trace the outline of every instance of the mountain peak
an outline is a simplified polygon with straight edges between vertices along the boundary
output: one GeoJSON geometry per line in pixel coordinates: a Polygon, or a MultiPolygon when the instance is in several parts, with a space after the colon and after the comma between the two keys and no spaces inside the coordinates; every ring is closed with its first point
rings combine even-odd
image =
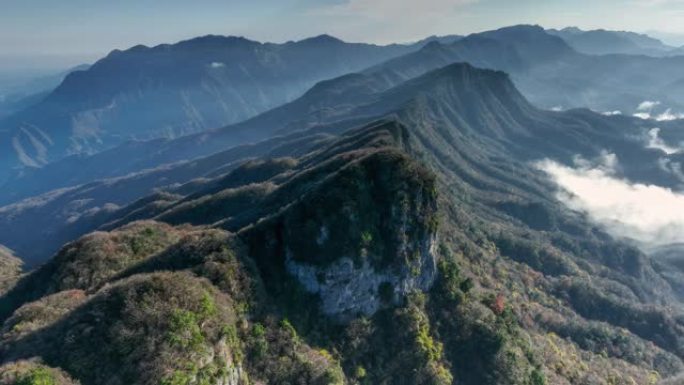
{"type": "Polygon", "coordinates": [[[518,52],[520,56],[532,62],[537,61],[557,59],[562,56],[573,53],[573,49],[560,37],[548,32],[538,25],[516,25],[482,33],[470,35],[471,39],[477,37],[493,39],[515,48],[518,52]]]}
{"type": "Polygon", "coordinates": [[[443,47],[445,45],[440,42],[441,41],[436,40],[432,40],[432,41],[427,42],[422,49],[427,50],[439,49],[443,47]]]}
{"type": "Polygon", "coordinates": [[[538,25],[526,24],[519,24],[516,25],[505,27],[492,31],[494,32],[498,32],[519,33],[533,33],[546,34],[544,28],[538,25]]]}
{"type": "Polygon", "coordinates": [[[577,34],[585,32],[583,30],[577,27],[573,26],[569,27],[566,27],[559,31],[561,32],[573,34],[577,34]]]}
{"type": "Polygon", "coordinates": [[[296,44],[315,44],[319,45],[332,44],[343,44],[344,41],[328,34],[322,34],[320,35],[304,39],[296,42],[296,44]]]}
{"type": "Polygon", "coordinates": [[[476,35],[492,38],[506,42],[510,44],[523,45],[529,44],[533,42],[556,45],[558,47],[564,46],[569,48],[561,38],[550,33],[540,26],[538,25],[528,25],[522,24],[498,29],[477,34],[476,35]]]}
{"type": "Polygon", "coordinates": [[[437,35],[433,35],[411,44],[419,46],[425,46],[435,42],[443,44],[451,44],[463,38],[463,36],[459,35],[445,35],[441,36],[437,35]]]}
{"type": "Polygon", "coordinates": [[[188,49],[215,49],[230,46],[248,46],[262,44],[258,42],[250,40],[244,37],[238,36],[206,35],[186,40],[183,40],[173,44],[162,44],[151,47],[140,44],[136,45],[124,50],[116,49],[112,50],[106,57],[100,60],[104,60],[125,54],[136,53],[141,53],[179,49],[183,50],[188,49]]]}
{"type": "Polygon", "coordinates": [[[261,43],[246,38],[241,36],[206,35],[175,43],[175,44],[171,46],[178,47],[197,47],[206,48],[229,45],[256,45],[261,43]]]}
{"type": "Polygon", "coordinates": [[[383,93],[378,99],[382,101],[373,107],[387,111],[406,108],[408,102],[414,101],[420,104],[427,100],[431,100],[426,106],[436,103],[454,111],[460,111],[471,116],[484,116],[491,113],[490,108],[506,108],[510,110],[528,110],[532,108],[525,98],[521,95],[505,72],[478,68],[466,63],[455,63],[432,71],[408,81],[383,93]]]}

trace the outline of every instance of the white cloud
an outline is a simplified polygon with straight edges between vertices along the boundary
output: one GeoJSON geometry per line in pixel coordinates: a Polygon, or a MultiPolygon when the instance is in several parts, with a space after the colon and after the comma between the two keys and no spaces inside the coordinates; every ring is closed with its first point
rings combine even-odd
{"type": "Polygon", "coordinates": [[[670,174],[678,179],[680,183],[684,183],[684,175],[681,162],[676,161],[666,157],[658,159],[658,164],[659,168],[665,172],[670,174]]]}
{"type": "Polygon", "coordinates": [[[215,69],[220,68],[221,68],[225,67],[225,63],[219,62],[212,62],[210,65],[210,67],[215,69]]]}
{"type": "Polygon", "coordinates": [[[652,112],[653,108],[661,104],[660,103],[659,101],[644,101],[637,106],[637,111],[652,112]]]}
{"type": "Polygon", "coordinates": [[[669,121],[679,119],[684,119],[684,114],[680,113],[674,113],[671,108],[666,109],[665,111],[659,114],[654,114],[653,109],[658,106],[662,103],[658,101],[645,101],[640,103],[637,109],[638,112],[634,113],[633,116],[644,120],[651,119],[659,121],[669,121]]]}
{"type": "Polygon", "coordinates": [[[615,111],[608,111],[602,112],[603,115],[608,116],[615,116],[622,115],[622,111],[618,110],[613,110],[615,111]]]}
{"type": "Polygon", "coordinates": [[[669,121],[684,118],[684,114],[680,113],[673,113],[671,109],[667,109],[665,112],[656,116],[655,119],[659,121],[669,121]]]}
{"type": "Polygon", "coordinates": [[[662,140],[659,136],[660,128],[654,128],[648,131],[649,141],[647,147],[654,149],[658,149],[664,152],[669,155],[677,153],[682,150],[679,148],[670,146],[662,140]]]}
{"type": "Polygon", "coordinates": [[[684,114],[680,113],[673,113],[671,109],[667,109],[666,111],[660,114],[655,114],[655,115],[650,112],[638,112],[632,115],[635,117],[646,120],[651,119],[658,121],[670,121],[680,119],[684,119],[684,114]]]}
{"type": "Polygon", "coordinates": [[[573,210],[586,213],[592,220],[601,225],[614,236],[632,238],[647,246],[656,246],[684,241],[684,195],[664,187],[631,182],[617,177],[614,172],[618,166],[616,157],[608,153],[601,161],[592,163],[580,158],[574,167],[569,167],[550,160],[539,161],[536,166],[547,174],[561,187],[557,197],[573,210]]]}

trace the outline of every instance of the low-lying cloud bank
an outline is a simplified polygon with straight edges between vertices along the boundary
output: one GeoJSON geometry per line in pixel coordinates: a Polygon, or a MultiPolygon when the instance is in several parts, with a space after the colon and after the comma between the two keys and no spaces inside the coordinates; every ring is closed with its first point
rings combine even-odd
{"type": "Polygon", "coordinates": [[[573,168],[547,159],[536,163],[537,168],[548,174],[560,187],[557,197],[573,210],[586,213],[590,219],[603,226],[606,231],[617,237],[625,237],[634,239],[646,247],[655,247],[684,241],[684,194],[660,186],[635,183],[617,177],[615,171],[619,164],[614,154],[605,154],[600,160],[594,163],[578,158],[573,168]]]}

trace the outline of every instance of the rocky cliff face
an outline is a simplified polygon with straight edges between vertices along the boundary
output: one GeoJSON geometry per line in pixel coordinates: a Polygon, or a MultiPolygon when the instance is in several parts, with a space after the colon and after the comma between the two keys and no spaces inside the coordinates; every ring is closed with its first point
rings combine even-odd
{"type": "Polygon", "coordinates": [[[437,215],[436,188],[433,176],[405,155],[395,150],[382,150],[363,156],[360,160],[352,162],[324,180],[319,186],[303,196],[280,214],[270,219],[266,225],[258,226],[252,231],[260,234],[255,238],[268,240],[253,244],[282,262],[287,273],[298,281],[307,292],[319,295],[322,313],[341,319],[362,315],[370,316],[385,305],[398,304],[411,292],[426,291],[433,285],[436,274],[437,215]]]}
{"type": "Polygon", "coordinates": [[[375,270],[366,259],[361,266],[356,266],[353,259],[344,257],[326,268],[320,268],[313,265],[296,262],[290,253],[286,262],[287,270],[304,286],[307,291],[318,294],[321,299],[323,313],[330,315],[373,315],[384,304],[392,303],[397,304],[409,294],[416,291],[427,291],[433,284],[436,272],[436,261],[434,251],[435,237],[423,241],[423,248],[418,259],[399,269],[375,270]]]}

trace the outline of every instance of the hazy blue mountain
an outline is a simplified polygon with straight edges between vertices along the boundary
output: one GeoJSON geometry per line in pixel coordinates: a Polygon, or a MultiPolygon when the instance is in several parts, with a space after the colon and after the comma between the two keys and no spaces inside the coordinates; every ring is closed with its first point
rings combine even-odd
{"type": "MultiPolygon", "coordinates": [[[[565,108],[589,106],[598,111],[623,111],[627,116],[644,100],[660,100],[662,110],[674,105],[673,115],[677,113],[678,100],[684,100],[684,79],[683,75],[684,57],[662,58],[625,55],[600,56],[579,54],[558,37],[548,34],[541,27],[517,26],[469,36],[448,45],[432,42],[420,49],[356,73],[319,83],[297,100],[240,123],[173,139],[162,138],[150,141],[128,141],[117,147],[94,155],[73,155],[40,168],[27,168],[16,173],[0,188],[0,204],[7,204],[56,189],[86,185],[96,180],[123,176],[164,165],[219,153],[233,146],[255,142],[322,123],[335,121],[359,104],[372,101],[381,93],[409,79],[455,62],[468,62],[478,67],[503,70],[511,74],[512,81],[534,105],[547,108],[561,106],[565,108]]],[[[681,124],[624,118],[612,120],[636,128],[641,138],[654,126],[663,127],[662,135],[671,143],[678,143],[683,138],[673,137],[681,124]]],[[[657,170],[648,176],[654,181],[673,187],[677,185],[657,170]]],[[[654,164],[649,162],[629,170],[639,176],[647,174],[654,164]]],[[[324,37],[322,41],[332,40],[324,37]]]]}
{"type": "MultiPolygon", "coordinates": [[[[70,157],[44,170],[29,168],[17,174],[15,178],[4,184],[8,187],[1,196],[25,196],[29,193],[45,191],[45,187],[57,188],[85,182],[97,178],[119,175],[168,162],[191,158],[212,153],[233,145],[267,137],[272,132],[262,129],[265,120],[286,121],[290,110],[297,107],[289,106],[257,119],[249,120],[234,127],[210,131],[206,136],[199,134],[167,143],[151,142],[146,150],[138,150],[138,154],[133,154],[127,148],[143,148],[143,144],[131,143],[100,157],[82,159],[81,155],[70,157]],[[132,154],[118,162],[107,161],[108,155],[118,152],[132,154]],[[42,179],[40,183],[33,184],[23,181],[42,179]],[[31,185],[24,187],[23,183],[31,185]]],[[[462,61],[470,62],[477,66],[507,70],[524,70],[539,61],[556,61],[559,55],[568,55],[573,52],[560,39],[544,34],[540,28],[520,26],[474,35],[450,45],[443,45],[434,40],[418,52],[364,71],[364,73],[373,73],[378,85],[384,89],[410,78],[453,62],[462,61]]],[[[320,109],[328,98],[324,95],[317,95],[315,88],[306,95],[306,101],[297,104],[306,110],[311,102],[320,109]]],[[[302,42],[309,44],[338,44],[334,38],[323,37],[302,42]]],[[[355,90],[348,95],[353,98],[359,98],[359,93],[355,90]]],[[[41,143],[37,134],[28,136],[35,139],[30,141],[41,143]]],[[[333,100],[340,100],[332,91],[333,100]]],[[[392,52],[400,49],[393,45],[392,52]]],[[[156,110],[150,115],[157,116],[156,110]]]]}
{"type": "Polygon", "coordinates": [[[38,75],[20,81],[8,79],[0,74],[0,119],[38,103],[60,84],[69,73],[86,69],[90,66],[84,64],[54,74],[46,75],[38,75]]]}
{"type": "MultiPolygon", "coordinates": [[[[0,195],[0,203],[7,203],[54,189],[82,184],[98,179],[119,176],[165,164],[213,154],[233,146],[262,140],[279,134],[290,126],[304,127],[332,119],[355,104],[373,99],[376,94],[429,71],[457,62],[467,62],[477,67],[506,71],[526,98],[538,107],[549,108],[560,106],[564,108],[587,107],[600,111],[620,111],[629,116],[644,99],[661,101],[660,109],[671,107],[676,112],[684,97],[684,57],[658,58],[643,56],[619,55],[597,56],[577,53],[560,38],[547,33],[539,26],[515,26],[468,36],[448,45],[433,41],[419,50],[392,59],[359,72],[322,82],[304,94],[302,98],[240,123],[174,139],[163,139],[147,142],[134,141],[125,143],[119,147],[93,156],[72,156],[38,169],[27,169],[14,175],[4,186],[0,195]]],[[[643,125],[653,127],[653,122],[644,121],[643,125]]]]}
{"type": "MultiPolygon", "coordinates": [[[[565,109],[583,107],[605,112],[620,111],[625,114],[637,113],[637,107],[645,100],[658,101],[665,111],[668,107],[674,111],[683,110],[681,91],[674,85],[679,83],[684,76],[681,69],[684,61],[681,56],[663,57],[652,57],[641,55],[590,55],[579,53],[573,49],[568,50],[569,45],[559,38],[554,41],[540,35],[546,32],[537,27],[520,26],[471,36],[474,38],[487,36],[499,43],[506,42],[505,36],[516,36],[523,31],[545,41],[547,45],[529,45],[526,53],[520,45],[514,48],[515,52],[505,52],[499,57],[495,56],[497,49],[493,47],[488,51],[479,51],[475,58],[469,57],[464,61],[481,62],[480,66],[508,71],[521,91],[536,105],[546,108],[559,107],[565,109]],[[516,61],[527,62],[525,66],[515,65],[516,61]],[[546,54],[547,56],[534,57],[535,54],[546,54]]],[[[447,48],[447,52],[468,43],[467,38],[447,48]]]]}
{"type": "Polygon", "coordinates": [[[39,103],[0,121],[0,179],[4,179],[12,168],[23,166],[38,167],[72,154],[91,154],[132,139],[171,138],[240,121],[295,98],[318,81],[361,69],[415,49],[415,46],[394,45],[385,47],[366,44],[349,44],[327,35],[280,44],[261,43],[237,37],[206,36],[170,45],[166,44],[154,47],[137,46],[124,51],[114,51],[85,70],[73,72],[52,92],[39,103]]]}
{"type": "MultiPolygon", "coordinates": [[[[450,112],[445,122],[464,137],[472,138],[471,142],[492,143],[493,147],[506,146],[506,156],[530,161],[548,157],[570,165],[577,154],[590,159],[601,155],[608,148],[624,160],[624,176],[633,180],[674,187],[681,183],[677,175],[662,169],[660,160],[668,156],[647,148],[645,139],[652,126],[649,122],[633,117],[606,116],[586,110],[562,112],[544,111],[533,106],[518,92],[503,72],[482,72],[466,64],[457,64],[402,82],[397,80],[396,64],[365,73],[345,76],[318,84],[298,99],[240,124],[172,140],[132,143],[125,147],[100,154],[84,162],[97,168],[116,160],[118,155],[126,155],[120,164],[129,166],[132,174],[53,191],[0,208],[0,241],[31,262],[45,258],[61,244],[107,221],[122,207],[165,186],[172,189],[193,179],[217,177],[249,158],[268,156],[292,156],[331,139],[331,135],[373,119],[412,112],[406,104],[413,100],[429,100],[419,107],[427,115],[450,112]],[[458,92],[450,92],[442,98],[442,76],[460,80],[458,92]],[[40,222],[41,232],[29,231],[40,222]],[[35,237],[41,237],[40,247],[36,247],[35,237]]],[[[75,165],[63,164],[65,170],[75,165]]],[[[669,155],[675,161],[677,154],[669,155]]]]}
{"type": "Polygon", "coordinates": [[[670,46],[657,39],[644,34],[626,31],[613,31],[601,29],[586,31],[573,27],[569,27],[561,30],[549,29],[549,33],[563,38],[569,45],[579,52],[589,54],[603,55],[610,54],[625,54],[659,56],[670,56],[676,54],[677,47],[670,46]]]}
{"type": "Polygon", "coordinates": [[[442,44],[450,44],[456,42],[464,37],[460,35],[445,35],[441,36],[433,35],[413,43],[416,46],[421,47],[425,45],[434,41],[438,42],[442,44]]]}

